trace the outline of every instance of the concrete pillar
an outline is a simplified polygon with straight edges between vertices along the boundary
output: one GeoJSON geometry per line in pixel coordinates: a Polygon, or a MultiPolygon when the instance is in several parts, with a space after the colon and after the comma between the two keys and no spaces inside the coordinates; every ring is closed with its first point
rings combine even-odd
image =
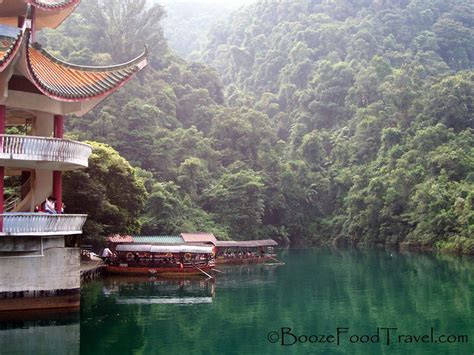
{"type": "MultiPolygon", "coordinates": [[[[56,199],[56,211],[61,214],[62,208],[62,171],[53,171],[53,195],[56,199]]],[[[54,115],[54,137],[62,139],[64,136],[64,115],[54,115]]]]}

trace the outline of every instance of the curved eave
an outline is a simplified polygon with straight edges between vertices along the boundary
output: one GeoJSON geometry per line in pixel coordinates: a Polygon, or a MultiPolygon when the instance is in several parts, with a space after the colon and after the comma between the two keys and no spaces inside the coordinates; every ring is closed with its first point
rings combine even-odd
{"type": "Polygon", "coordinates": [[[80,0],[56,0],[52,1],[36,0],[29,0],[30,4],[39,9],[45,11],[49,11],[62,10],[70,7],[77,6],[80,2],[80,0]]]}
{"type": "Polygon", "coordinates": [[[16,56],[20,48],[23,41],[24,35],[24,31],[20,30],[17,36],[14,40],[10,45],[10,46],[5,52],[2,58],[0,58],[0,72],[3,72],[9,65],[16,56]]]}
{"type": "Polygon", "coordinates": [[[73,65],[60,60],[43,50],[29,46],[26,51],[26,62],[29,76],[34,85],[45,95],[55,100],[66,102],[79,102],[104,98],[120,88],[130,80],[142,69],[148,64],[146,52],[129,62],[124,64],[112,66],[100,67],[93,67],[73,65]]]}

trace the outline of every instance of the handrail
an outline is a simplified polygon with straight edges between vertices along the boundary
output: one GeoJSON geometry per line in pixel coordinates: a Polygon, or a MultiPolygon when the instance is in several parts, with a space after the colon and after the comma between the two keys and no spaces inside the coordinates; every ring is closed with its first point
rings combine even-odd
{"type": "Polygon", "coordinates": [[[84,143],[66,139],[33,136],[15,135],[10,135],[4,134],[0,136],[0,159],[11,159],[41,161],[47,161],[77,164],[83,166],[88,166],[88,159],[92,151],[92,147],[84,143]]]}
{"type": "Polygon", "coordinates": [[[6,213],[4,214],[0,214],[0,235],[63,235],[82,234],[82,228],[88,216],[84,214],[57,214],[35,213],[6,213]]]}
{"type": "Polygon", "coordinates": [[[92,149],[92,146],[86,143],[72,140],[71,139],[63,138],[45,137],[41,136],[25,135],[17,135],[5,134],[1,134],[0,137],[6,137],[19,138],[17,137],[24,138],[32,138],[38,140],[52,141],[69,142],[84,146],[84,147],[88,147],[92,149]]]}

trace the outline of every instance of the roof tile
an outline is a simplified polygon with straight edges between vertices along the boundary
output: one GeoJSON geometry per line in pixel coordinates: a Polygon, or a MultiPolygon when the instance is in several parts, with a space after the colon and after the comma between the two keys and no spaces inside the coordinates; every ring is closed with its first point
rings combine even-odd
{"type": "Polygon", "coordinates": [[[19,48],[23,38],[23,32],[20,28],[3,25],[0,25],[0,73],[4,70],[15,56],[19,48]]]}
{"type": "Polygon", "coordinates": [[[146,52],[128,63],[113,66],[99,67],[79,66],[61,61],[40,48],[30,46],[27,51],[27,61],[29,72],[36,86],[46,95],[61,101],[82,101],[107,95],[119,88],[130,79],[147,64],[146,52]]]}

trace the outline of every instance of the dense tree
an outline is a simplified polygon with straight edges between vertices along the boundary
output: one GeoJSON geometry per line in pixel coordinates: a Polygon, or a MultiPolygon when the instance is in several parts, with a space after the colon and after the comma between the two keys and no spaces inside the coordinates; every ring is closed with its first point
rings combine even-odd
{"type": "MultiPolygon", "coordinates": [[[[203,50],[191,56],[207,63],[189,63],[178,57],[167,47],[159,21],[165,13],[159,5],[143,7],[144,0],[112,1],[84,0],[76,14],[48,39],[47,46],[65,59],[83,64],[106,64],[127,59],[147,42],[151,65],[136,79],[84,117],[68,120],[69,128],[79,138],[108,143],[135,166],[148,192],[146,208],[140,218],[144,233],[177,233],[181,231],[214,231],[219,238],[277,238],[281,243],[293,245],[340,244],[395,245],[402,244],[474,254],[473,180],[474,172],[473,40],[474,6],[469,0],[317,1],[277,2],[260,1],[234,12],[225,23],[218,24],[210,32],[203,50]]],[[[107,189],[105,180],[84,189],[84,194],[102,198],[107,189]]],[[[107,233],[113,220],[121,229],[125,224],[111,217],[101,225],[100,216],[92,234],[107,233]]],[[[167,33],[183,33],[176,18],[168,23],[167,33]]],[[[108,205],[93,214],[111,215],[108,205]]],[[[137,230],[134,218],[129,230],[137,230]]]]}
{"type": "Polygon", "coordinates": [[[93,142],[86,142],[92,145],[93,152],[89,160],[89,165],[88,169],[66,173],[64,177],[64,202],[68,213],[88,213],[88,219],[84,227],[84,234],[87,240],[96,243],[100,243],[100,237],[113,233],[137,233],[140,229],[139,219],[146,200],[146,191],[142,180],[138,177],[134,168],[112,148],[104,144],[93,142]]]}

